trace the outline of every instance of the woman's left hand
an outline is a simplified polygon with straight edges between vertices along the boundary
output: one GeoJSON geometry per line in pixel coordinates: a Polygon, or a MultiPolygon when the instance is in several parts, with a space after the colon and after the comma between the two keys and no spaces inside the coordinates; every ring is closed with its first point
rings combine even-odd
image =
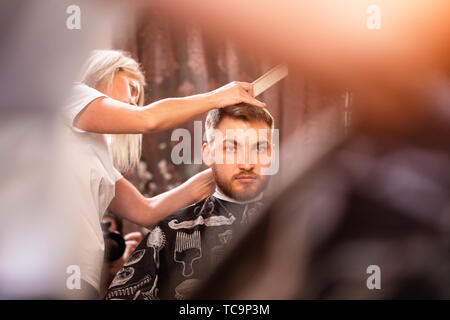
{"type": "Polygon", "coordinates": [[[187,189],[190,193],[192,197],[195,202],[200,201],[211,195],[215,190],[215,186],[216,186],[212,171],[211,169],[207,169],[195,175],[188,180],[185,184],[187,189]]]}

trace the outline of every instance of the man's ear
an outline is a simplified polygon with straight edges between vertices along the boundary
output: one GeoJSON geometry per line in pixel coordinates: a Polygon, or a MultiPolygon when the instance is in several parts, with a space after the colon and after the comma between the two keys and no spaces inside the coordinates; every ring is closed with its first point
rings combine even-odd
{"type": "Polygon", "coordinates": [[[202,159],[203,161],[206,166],[211,167],[214,162],[213,163],[213,158],[211,154],[211,150],[209,145],[208,143],[204,143],[202,147],[202,159]]]}

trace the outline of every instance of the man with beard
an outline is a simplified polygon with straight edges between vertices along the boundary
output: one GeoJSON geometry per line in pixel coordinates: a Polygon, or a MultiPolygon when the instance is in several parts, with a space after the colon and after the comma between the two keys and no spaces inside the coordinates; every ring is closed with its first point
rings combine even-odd
{"type": "Polygon", "coordinates": [[[207,140],[202,149],[203,162],[212,169],[217,187],[213,195],[202,201],[174,213],[161,222],[150,231],[118,273],[111,284],[104,299],[188,299],[199,283],[215,267],[230,246],[232,242],[251,222],[262,206],[263,191],[269,180],[269,171],[272,155],[272,147],[273,117],[264,109],[240,103],[239,105],[213,110],[208,113],[205,124],[207,140]]]}

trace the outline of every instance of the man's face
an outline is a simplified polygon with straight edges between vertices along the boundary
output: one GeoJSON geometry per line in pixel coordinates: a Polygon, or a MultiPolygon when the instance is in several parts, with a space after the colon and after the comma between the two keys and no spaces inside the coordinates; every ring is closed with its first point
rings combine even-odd
{"type": "Polygon", "coordinates": [[[269,160],[272,150],[270,127],[263,121],[246,122],[242,120],[233,119],[229,117],[225,117],[216,128],[218,135],[214,135],[213,139],[203,147],[203,158],[206,164],[212,168],[216,183],[219,190],[224,194],[237,200],[248,200],[253,198],[260,194],[268,183],[269,177],[261,174],[261,168],[270,166],[269,160]]]}

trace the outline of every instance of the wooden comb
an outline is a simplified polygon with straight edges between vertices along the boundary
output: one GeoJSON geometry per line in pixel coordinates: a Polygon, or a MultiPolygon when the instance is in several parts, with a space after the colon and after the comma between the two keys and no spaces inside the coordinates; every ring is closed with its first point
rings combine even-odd
{"type": "Polygon", "coordinates": [[[255,97],[259,95],[287,76],[288,74],[288,69],[286,65],[278,65],[273,68],[257,79],[253,83],[253,96],[255,97]]]}

